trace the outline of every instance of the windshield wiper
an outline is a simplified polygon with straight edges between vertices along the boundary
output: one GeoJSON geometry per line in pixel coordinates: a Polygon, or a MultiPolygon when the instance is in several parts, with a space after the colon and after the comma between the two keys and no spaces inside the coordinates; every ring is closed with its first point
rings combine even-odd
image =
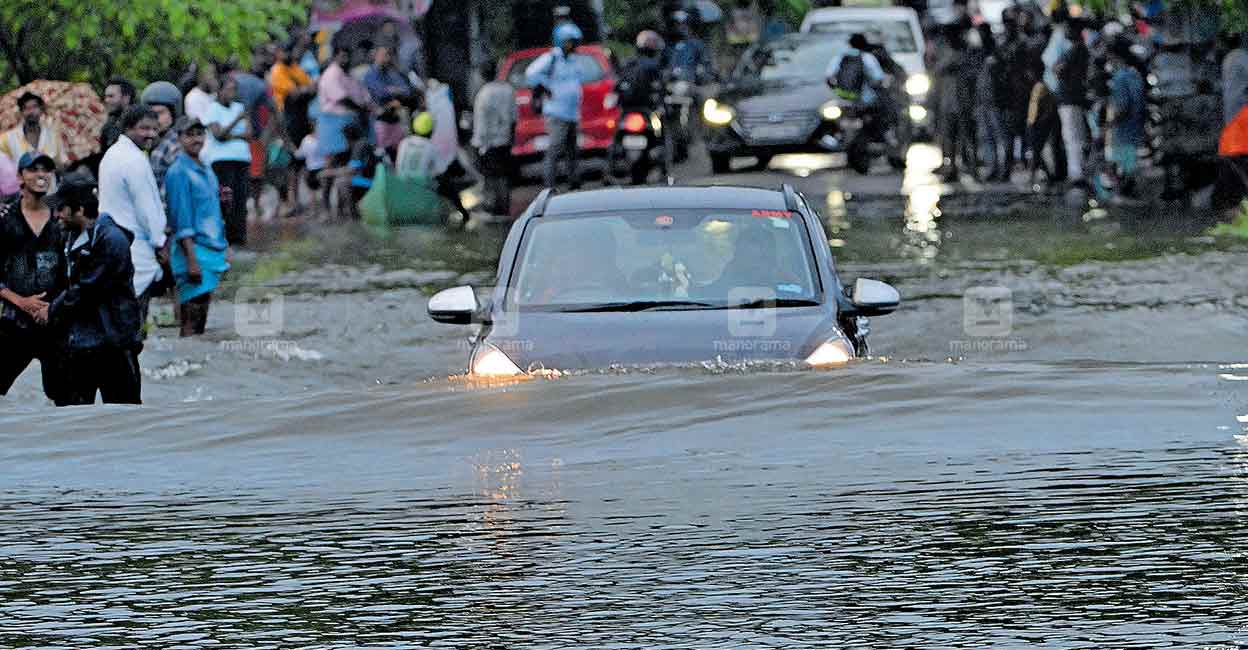
{"type": "Polygon", "coordinates": [[[810,299],[776,298],[774,299],[761,299],[733,304],[722,307],[724,309],[754,309],[774,307],[779,308],[818,306],[820,302],[810,299]]]}
{"type": "Polygon", "coordinates": [[[667,301],[646,301],[614,302],[567,309],[562,311],[572,313],[609,312],[636,312],[654,309],[673,308],[715,308],[712,304],[702,302],[679,300],[671,300],[667,301]]]}

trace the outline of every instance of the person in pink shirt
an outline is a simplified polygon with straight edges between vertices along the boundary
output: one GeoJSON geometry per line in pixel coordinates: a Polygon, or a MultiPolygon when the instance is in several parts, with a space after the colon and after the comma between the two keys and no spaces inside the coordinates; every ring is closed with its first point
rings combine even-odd
{"type": "Polygon", "coordinates": [[[367,123],[367,115],[372,109],[371,97],[363,84],[349,75],[346,68],[350,61],[350,50],[344,47],[338,47],[330,66],[324,71],[318,82],[318,94],[320,106],[320,113],[317,119],[318,141],[321,155],[328,157],[340,167],[349,156],[348,144],[344,133],[348,124],[358,121],[363,128],[367,123]]]}

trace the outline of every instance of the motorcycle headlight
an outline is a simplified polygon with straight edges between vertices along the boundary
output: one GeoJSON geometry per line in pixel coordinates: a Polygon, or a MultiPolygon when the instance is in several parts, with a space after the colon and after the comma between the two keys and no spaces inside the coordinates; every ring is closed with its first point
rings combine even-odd
{"type": "Polygon", "coordinates": [[[925,107],[918,105],[911,105],[908,110],[908,113],[911,120],[915,122],[921,122],[927,118],[928,113],[925,107]]]}
{"type": "Polygon", "coordinates": [[[840,338],[827,341],[821,345],[805,359],[805,363],[812,367],[823,367],[838,366],[846,364],[854,357],[854,353],[848,342],[840,338]]]}
{"type": "Polygon", "coordinates": [[[703,107],[703,118],[710,124],[718,126],[723,126],[728,124],[734,119],[735,115],[733,110],[730,106],[718,103],[715,99],[707,99],[703,107]]]}
{"type": "Polygon", "coordinates": [[[652,113],[650,117],[650,123],[652,128],[656,135],[660,135],[662,132],[662,121],[660,115],[657,113],[652,113]]]}
{"type": "Polygon", "coordinates": [[[820,107],[820,114],[823,119],[827,121],[834,121],[840,118],[843,113],[841,107],[834,102],[827,102],[820,107]]]}
{"type": "Polygon", "coordinates": [[[917,73],[908,77],[904,86],[907,93],[912,96],[919,96],[927,94],[930,90],[931,86],[930,78],[925,73],[917,73]]]}
{"type": "Polygon", "coordinates": [[[471,374],[488,377],[503,377],[520,375],[524,372],[504,353],[493,345],[485,344],[474,353],[470,365],[471,374]]]}

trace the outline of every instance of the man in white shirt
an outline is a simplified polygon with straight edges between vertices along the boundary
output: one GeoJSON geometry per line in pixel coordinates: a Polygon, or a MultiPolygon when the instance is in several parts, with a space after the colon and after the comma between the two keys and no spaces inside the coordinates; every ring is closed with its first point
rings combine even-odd
{"type": "Polygon", "coordinates": [[[146,152],[152,148],[158,132],[158,116],[143,104],[126,109],[121,118],[122,134],[114,145],[107,150],[100,163],[98,190],[100,213],[109,215],[116,224],[132,234],[131,254],[134,267],[134,291],[140,302],[142,323],[146,321],[150,297],[148,293],[151,286],[164,276],[160,265],[168,259],[166,228],[167,220],[159,189],[146,152]]]}
{"type": "Polygon", "coordinates": [[[215,101],[219,85],[215,69],[210,64],[199,70],[197,85],[188,92],[184,101],[185,115],[203,119],[203,112],[209,108],[215,101]]]}

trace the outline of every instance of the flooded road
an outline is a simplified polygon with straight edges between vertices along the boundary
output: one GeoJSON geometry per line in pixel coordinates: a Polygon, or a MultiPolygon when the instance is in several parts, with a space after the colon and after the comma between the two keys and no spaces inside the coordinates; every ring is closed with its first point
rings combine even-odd
{"type": "Polygon", "coordinates": [[[1200,243],[1197,226],[1149,227],[1130,216],[960,214],[938,196],[930,210],[861,208],[843,191],[820,194],[844,276],[885,278],[902,290],[903,309],[872,323],[875,358],[829,372],[707,366],[578,374],[554,380],[488,385],[463,381],[469,328],[432,325],[423,311],[430,287],[489,282],[500,232],[412,232],[366,246],[344,233],[310,251],[288,249],[241,271],[256,283],[234,297],[278,299],[280,320],[273,332],[238,332],[234,301],[215,302],[207,339],[185,343],[158,329],[144,353],[146,407],[53,410],[39,402],[37,372],[24,375],[0,413],[0,647],[387,647],[523,648],[1126,647],[1236,648],[1248,638],[1248,272],[1243,252],[1200,243]],[[1011,291],[1009,326],[985,338],[964,326],[965,293],[988,285],[1011,291]],[[303,269],[301,255],[338,264],[303,269]],[[1093,261],[1059,259],[1074,250],[1093,261]]]}
{"type": "Polygon", "coordinates": [[[735,647],[924,646],[1196,647],[1230,643],[1244,621],[1248,492],[1248,441],[1234,419],[1247,408],[1239,369],[1200,365],[1019,364],[989,368],[942,364],[871,363],[834,373],[730,373],[688,372],[580,377],[497,388],[445,384],[134,410],[59,411],[38,420],[1,415],[0,578],[0,646],[194,646],[213,640],[221,647],[735,647]]]}

